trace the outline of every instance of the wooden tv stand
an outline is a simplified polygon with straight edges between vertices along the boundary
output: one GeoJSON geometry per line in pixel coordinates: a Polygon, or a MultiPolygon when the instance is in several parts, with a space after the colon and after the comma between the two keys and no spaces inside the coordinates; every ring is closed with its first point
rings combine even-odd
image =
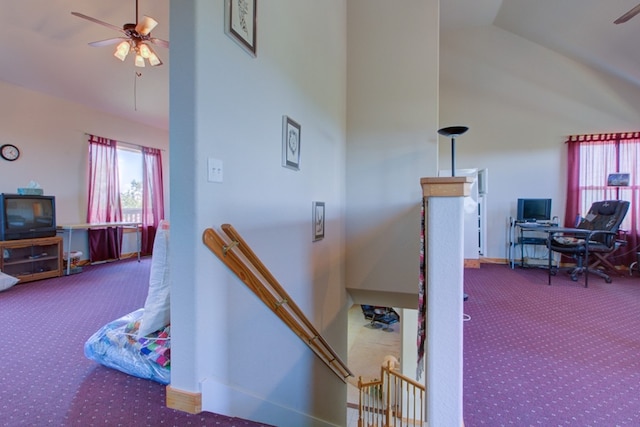
{"type": "Polygon", "coordinates": [[[53,237],[0,241],[0,270],[6,274],[19,278],[21,283],[61,276],[63,271],[62,266],[62,237],[53,237]]]}

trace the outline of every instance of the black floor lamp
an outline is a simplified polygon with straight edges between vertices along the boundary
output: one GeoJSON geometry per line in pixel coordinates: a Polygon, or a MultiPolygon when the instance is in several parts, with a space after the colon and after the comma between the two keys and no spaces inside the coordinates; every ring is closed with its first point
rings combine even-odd
{"type": "MultiPolygon", "coordinates": [[[[439,129],[438,134],[451,138],[451,161],[452,177],[455,177],[455,138],[467,132],[469,128],[464,126],[452,126],[439,129]]],[[[463,293],[463,301],[467,301],[469,296],[465,293],[463,293]]],[[[466,319],[467,315],[464,315],[466,319]]]]}
{"type": "Polygon", "coordinates": [[[448,127],[442,128],[438,130],[438,134],[451,138],[451,151],[452,167],[451,165],[452,172],[452,176],[455,176],[455,138],[465,133],[470,128],[463,126],[452,126],[448,127]]]}

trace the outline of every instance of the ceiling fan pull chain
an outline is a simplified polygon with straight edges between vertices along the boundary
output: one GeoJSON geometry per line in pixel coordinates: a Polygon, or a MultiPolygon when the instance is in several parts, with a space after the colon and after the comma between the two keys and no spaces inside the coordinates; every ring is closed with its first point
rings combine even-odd
{"type": "Polygon", "coordinates": [[[137,79],[142,76],[142,73],[140,72],[135,71],[134,80],[133,94],[134,102],[134,111],[137,111],[137,79]]]}

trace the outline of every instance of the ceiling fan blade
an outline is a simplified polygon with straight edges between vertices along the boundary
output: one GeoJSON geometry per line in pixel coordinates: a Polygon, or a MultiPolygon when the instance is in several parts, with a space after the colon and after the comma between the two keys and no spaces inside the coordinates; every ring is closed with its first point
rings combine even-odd
{"type": "Polygon", "coordinates": [[[88,20],[95,23],[115,30],[124,33],[123,29],[114,25],[105,22],[86,15],[76,12],[71,12],[72,15],[88,20]]]}
{"type": "Polygon", "coordinates": [[[620,17],[613,22],[616,24],[620,24],[626,22],[635,16],[640,13],[640,4],[639,4],[633,8],[620,17]]]}
{"type": "Polygon", "coordinates": [[[141,21],[137,23],[135,29],[138,34],[145,36],[149,34],[159,23],[149,16],[144,15],[141,21]]]}
{"type": "Polygon", "coordinates": [[[169,41],[157,38],[150,38],[149,40],[150,42],[162,47],[167,48],[169,48],[169,41]]]}
{"type": "Polygon", "coordinates": [[[95,47],[101,47],[116,44],[122,41],[130,40],[128,38],[124,37],[115,37],[117,38],[112,38],[88,43],[90,46],[95,47]]]}

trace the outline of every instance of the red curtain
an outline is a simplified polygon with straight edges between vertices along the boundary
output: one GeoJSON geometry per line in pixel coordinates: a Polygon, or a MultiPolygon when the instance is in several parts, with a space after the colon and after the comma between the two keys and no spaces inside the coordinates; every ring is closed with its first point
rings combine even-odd
{"type": "MultiPolygon", "coordinates": [[[[90,135],[89,140],[89,173],[87,223],[98,223],[122,221],[118,172],[117,152],[116,147],[117,141],[90,135]]],[[[113,228],[106,228],[104,229],[88,229],[89,245],[89,260],[93,262],[120,258],[122,239],[121,229],[113,228]]]]}
{"type": "Polygon", "coordinates": [[[162,167],[161,150],[147,147],[142,147],[143,158],[142,221],[142,231],[141,252],[144,254],[151,254],[153,248],[156,231],[161,220],[164,219],[164,205],[163,184],[162,167]]]}
{"type": "Polygon", "coordinates": [[[640,231],[638,227],[640,212],[638,205],[640,194],[640,132],[581,135],[570,136],[567,141],[568,153],[567,198],[565,217],[565,226],[574,227],[576,215],[584,215],[593,202],[601,200],[621,199],[630,201],[630,208],[620,228],[627,232],[627,245],[620,250],[616,260],[620,264],[630,265],[636,258],[640,242],[640,231]],[[609,173],[630,173],[630,181],[628,186],[616,187],[606,185],[609,173]]]}

